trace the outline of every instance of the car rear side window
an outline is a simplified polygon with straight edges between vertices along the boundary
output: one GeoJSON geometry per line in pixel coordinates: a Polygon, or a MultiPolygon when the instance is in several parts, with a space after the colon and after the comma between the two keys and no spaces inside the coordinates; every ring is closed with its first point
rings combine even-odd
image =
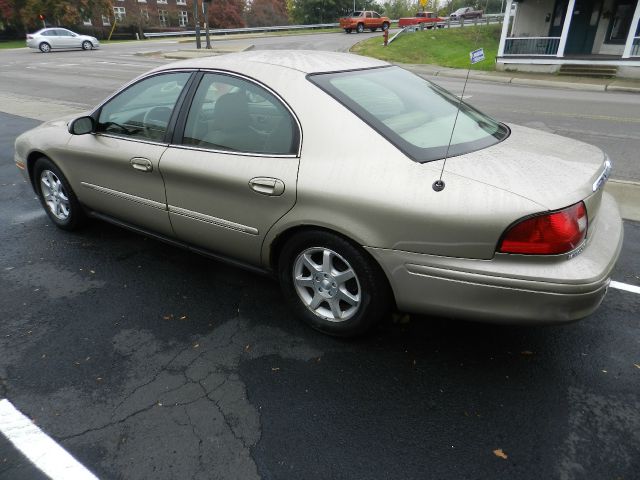
{"type": "Polygon", "coordinates": [[[348,108],[415,161],[426,162],[444,158],[448,152],[449,156],[457,156],[494,145],[508,136],[508,128],[487,116],[436,85],[398,67],[386,67],[373,69],[309,75],[309,79],[348,108]]]}
{"type": "Polygon", "coordinates": [[[156,75],[145,79],[131,86],[107,102],[101,109],[98,121],[97,132],[130,138],[159,142],[163,142],[170,118],[176,103],[191,74],[186,72],[156,75]]]}
{"type": "Polygon", "coordinates": [[[263,87],[245,79],[225,74],[207,73],[202,78],[195,94],[188,114],[182,143],[186,145],[215,150],[272,155],[288,155],[297,154],[299,141],[298,127],[291,114],[281,101],[263,87]]]}

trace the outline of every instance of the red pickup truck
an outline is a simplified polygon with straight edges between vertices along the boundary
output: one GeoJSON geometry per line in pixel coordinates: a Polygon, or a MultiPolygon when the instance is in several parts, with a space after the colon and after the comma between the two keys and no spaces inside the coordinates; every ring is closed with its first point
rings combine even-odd
{"type": "Polygon", "coordinates": [[[430,29],[436,26],[440,28],[444,28],[444,19],[438,16],[437,13],[431,12],[417,12],[415,17],[400,18],[398,25],[401,28],[408,26],[414,25],[418,25],[424,23],[426,28],[430,29]]]}
{"type": "Polygon", "coordinates": [[[350,33],[354,30],[358,33],[362,33],[366,28],[373,32],[380,28],[384,31],[388,29],[390,24],[390,19],[373,11],[353,11],[350,15],[339,19],[340,27],[344,29],[346,33],[350,33]]]}

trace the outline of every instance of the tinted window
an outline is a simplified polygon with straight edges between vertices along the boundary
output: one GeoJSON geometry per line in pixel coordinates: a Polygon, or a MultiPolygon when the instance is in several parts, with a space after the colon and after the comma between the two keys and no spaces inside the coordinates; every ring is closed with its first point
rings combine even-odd
{"type": "Polygon", "coordinates": [[[163,141],[172,111],[191,73],[170,73],[154,76],[141,81],[131,86],[104,105],[101,109],[98,122],[97,131],[125,137],[157,141],[163,141]]]}
{"type": "Polygon", "coordinates": [[[276,97],[262,87],[243,79],[223,74],[205,74],[198,87],[187,118],[183,140],[183,144],[198,147],[239,152],[267,154],[296,154],[298,147],[298,129],[289,111],[276,97]]]}
{"type": "Polygon", "coordinates": [[[496,144],[508,136],[509,129],[466,104],[450,93],[431,83],[398,67],[383,68],[326,74],[310,75],[309,79],[346,106],[409,156],[417,161],[424,162],[444,158],[448,152],[449,156],[461,155],[496,144]]]}

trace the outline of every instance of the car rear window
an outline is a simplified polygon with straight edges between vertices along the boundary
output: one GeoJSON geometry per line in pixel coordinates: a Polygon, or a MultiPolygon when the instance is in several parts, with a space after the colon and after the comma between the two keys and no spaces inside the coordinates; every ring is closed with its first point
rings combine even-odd
{"type": "Polygon", "coordinates": [[[309,80],[338,100],[411,158],[421,163],[445,158],[450,140],[448,156],[457,156],[485,148],[500,142],[509,135],[509,128],[461,101],[452,94],[434,84],[398,67],[384,67],[372,69],[309,75],[309,80]]]}

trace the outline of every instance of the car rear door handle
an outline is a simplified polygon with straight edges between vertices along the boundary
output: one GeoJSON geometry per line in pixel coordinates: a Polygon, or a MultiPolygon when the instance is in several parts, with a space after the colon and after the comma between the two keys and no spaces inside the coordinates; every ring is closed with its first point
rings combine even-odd
{"type": "Polygon", "coordinates": [[[145,158],[139,157],[135,157],[130,160],[130,164],[134,169],[145,172],[151,172],[153,168],[151,161],[145,158]]]}
{"type": "Polygon", "coordinates": [[[267,177],[255,177],[249,181],[249,185],[252,190],[263,195],[273,196],[277,196],[281,195],[285,190],[285,184],[280,180],[275,178],[267,177]]]}

